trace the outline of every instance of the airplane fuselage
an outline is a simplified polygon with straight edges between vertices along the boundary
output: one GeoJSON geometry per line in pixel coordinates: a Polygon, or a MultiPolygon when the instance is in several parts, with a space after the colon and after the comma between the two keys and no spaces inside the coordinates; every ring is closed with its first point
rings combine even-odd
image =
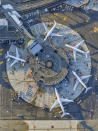
{"type": "Polygon", "coordinates": [[[14,57],[16,56],[9,55],[8,57],[10,58],[15,59],[22,62],[26,62],[26,61],[20,58],[14,57]]]}
{"type": "Polygon", "coordinates": [[[66,44],[67,47],[72,48],[72,49],[84,54],[88,53],[86,52],[85,52],[72,46],[66,44]]]}
{"type": "Polygon", "coordinates": [[[61,101],[60,102],[60,97],[56,89],[55,90],[58,102],[60,105],[63,112],[64,114],[64,111],[65,113],[64,108],[61,101]]]}

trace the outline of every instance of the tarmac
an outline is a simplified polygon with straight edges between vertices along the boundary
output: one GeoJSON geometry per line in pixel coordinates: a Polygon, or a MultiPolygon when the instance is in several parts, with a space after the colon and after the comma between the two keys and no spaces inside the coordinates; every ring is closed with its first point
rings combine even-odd
{"type": "MultiPolygon", "coordinates": [[[[26,49],[17,47],[20,57],[26,60],[26,57],[30,58],[29,62],[23,65],[19,63],[14,65],[12,68],[10,66],[13,61],[12,59],[6,62],[6,70],[10,84],[12,85],[13,89],[19,93],[21,98],[26,101],[35,105],[36,106],[44,108],[46,105],[50,108],[51,106],[54,102],[56,97],[54,91],[55,86],[58,90],[59,94],[65,98],[72,100],[75,100],[81,93],[84,89],[80,84],[75,91],[73,90],[74,82],[74,74],[73,76],[71,70],[79,70],[82,74],[83,75],[90,75],[91,69],[91,63],[90,54],[86,59],[85,55],[77,53],[77,60],[75,63],[74,60],[73,55],[70,50],[69,55],[71,56],[66,55],[69,51],[66,47],[65,44],[69,44],[73,46],[74,46],[75,43],[79,43],[82,39],[80,35],[76,32],[70,28],[67,27],[59,24],[56,29],[60,28],[59,29],[59,33],[63,35],[60,37],[53,37],[51,40],[51,44],[50,44],[48,39],[45,43],[46,44],[43,43],[41,38],[44,33],[44,28],[42,23],[40,23],[32,27],[32,32],[36,33],[38,38],[38,43],[41,43],[42,46],[44,51],[39,53],[38,56],[38,60],[30,56],[26,49]],[[44,63],[46,63],[49,59],[53,64],[53,65],[52,69],[48,68],[44,68],[44,63]],[[67,66],[69,57],[70,58],[70,62],[69,66],[67,66]],[[58,53],[55,53],[54,50],[57,50],[58,53]],[[39,82],[40,80],[44,82],[43,83],[39,82]],[[48,55],[49,57],[46,56],[48,55]]],[[[12,45],[11,44],[9,51],[10,54],[15,55],[16,50],[16,46],[12,45]]],[[[88,51],[85,41],[82,46],[81,45],[83,51],[88,51]]],[[[89,82],[87,80],[85,83],[89,82]]],[[[49,24],[51,23],[47,23],[47,25],[49,24]]]]}
{"type": "MultiPolygon", "coordinates": [[[[81,124],[84,126],[85,130],[96,131],[98,130],[97,125],[93,120],[97,120],[98,118],[98,32],[96,31],[97,32],[94,31],[95,27],[98,28],[98,17],[97,19],[98,12],[94,11],[90,10],[92,11],[84,12],[86,11],[81,12],[81,11],[70,13],[72,12],[65,12],[61,14],[49,14],[43,17],[42,18],[42,19],[46,19],[46,21],[52,21],[55,19],[59,24],[59,22],[66,25],[66,26],[70,26],[71,28],[75,30],[86,40],[87,44],[88,47],[91,53],[92,67],[92,71],[91,69],[92,76],[90,80],[89,81],[88,86],[93,86],[92,91],[85,95],[81,95],[77,100],[75,104],[69,105],[69,106],[65,108],[70,111],[72,117],[67,119],[86,120],[92,120],[93,127],[92,125],[92,128],[89,121],[87,124],[83,123],[81,124]],[[96,129],[93,128],[96,126],[96,129]],[[89,124],[89,126],[86,125],[89,124]]],[[[60,117],[54,117],[55,114],[52,114],[39,109],[39,108],[34,107],[29,104],[24,102],[24,101],[16,99],[13,102],[12,98],[14,93],[10,89],[12,88],[9,83],[7,79],[5,67],[5,60],[4,58],[6,51],[9,47],[5,45],[0,45],[0,50],[1,48],[0,54],[1,52],[0,59],[0,119],[3,120],[7,119],[9,120],[18,119],[22,119],[18,114],[23,114],[21,115],[25,118],[24,119],[42,120],[51,120],[60,119],[60,117]]]]}

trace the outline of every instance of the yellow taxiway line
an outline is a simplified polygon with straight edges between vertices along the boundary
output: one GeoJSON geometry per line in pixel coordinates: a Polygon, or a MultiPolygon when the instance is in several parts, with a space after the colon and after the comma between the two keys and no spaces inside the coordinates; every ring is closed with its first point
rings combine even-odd
{"type": "Polygon", "coordinates": [[[21,10],[19,11],[24,10],[26,10],[32,8],[33,8],[47,4],[53,2],[55,0],[44,0],[36,3],[34,3],[27,5],[26,4],[19,7],[18,5],[17,10],[21,10]]]}
{"type": "Polygon", "coordinates": [[[94,32],[98,32],[98,27],[94,27],[94,32]]]}

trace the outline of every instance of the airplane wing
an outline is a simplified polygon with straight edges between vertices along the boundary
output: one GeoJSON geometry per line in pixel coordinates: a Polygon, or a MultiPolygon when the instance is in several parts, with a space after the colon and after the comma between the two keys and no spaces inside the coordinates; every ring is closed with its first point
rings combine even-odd
{"type": "Polygon", "coordinates": [[[81,42],[78,42],[80,43],[75,46],[77,49],[84,41],[83,39],[81,42]]]}
{"type": "Polygon", "coordinates": [[[87,87],[82,80],[76,73],[77,72],[72,71],[75,76],[82,85],[86,88],[87,88],[87,87]]]}
{"type": "Polygon", "coordinates": [[[52,106],[50,110],[51,111],[58,103],[57,99],[54,104],[52,106]]]}
{"type": "Polygon", "coordinates": [[[65,103],[73,102],[73,100],[66,99],[62,98],[60,98],[61,102],[67,102],[65,103]]]}
{"type": "Polygon", "coordinates": [[[89,53],[91,52],[88,51],[84,53],[87,59],[89,53]]]}
{"type": "Polygon", "coordinates": [[[80,78],[78,79],[81,84],[86,88],[87,88],[87,87],[81,79],[80,78]]]}
{"type": "Polygon", "coordinates": [[[66,46],[74,50],[84,54],[88,52],[85,52],[77,48],[75,47],[77,46],[74,47],[67,44],[64,46],[66,46]]]}
{"type": "Polygon", "coordinates": [[[82,76],[81,79],[83,80],[92,76],[90,75],[86,76],[82,76]]]}
{"type": "MultiPolygon", "coordinates": [[[[74,91],[75,91],[79,83],[79,81],[77,80],[74,86],[74,91]]],[[[90,77],[92,75],[87,75],[89,76],[83,76],[82,75],[81,80],[83,80],[90,77]]]]}
{"type": "Polygon", "coordinates": [[[19,55],[17,47],[16,50],[16,57],[19,58],[19,55]]]}
{"type": "Polygon", "coordinates": [[[18,60],[14,60],[14,62],[9,66],[11,67],[18,62],[18,60]]]}
{"type": "Polygon", "coordinates": [[[93,88],[91,87],[87,87],[85,93],[86,93],[91,89],[93,88]]]}
{"type": "Polygon", "coordinates": [[[58,34],[52,33],[51,33],[51,36],[63,36],[58,34]]]}
{"type": "Polygon", "coordinates": [[[45,29],[46,33],[48,33],[48,28],[44,22],[43,21],[43,25],[45,29]]]}
{"type": "Polygon", "coordinates": [[[73,52],[75,63],[76,61],[76,51],[74,49],[73,52]]]}
{"type": "Polygon", "coordinates": [[[73,88],[74,90],[75,91],[79,83],[79,81],[77,80],[73,88]]]}

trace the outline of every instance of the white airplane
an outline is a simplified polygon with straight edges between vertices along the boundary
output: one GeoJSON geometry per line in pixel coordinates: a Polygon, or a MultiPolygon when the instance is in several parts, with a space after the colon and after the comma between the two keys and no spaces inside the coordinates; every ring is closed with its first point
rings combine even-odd
{"type": "Polygon", "coordinates": [[[50,36],[63,36],[58,34],[53,33],[53,30],[56,28],[57,24],[55,20],[54,19],[54,25],[53,26],[49,31],[48,28],[44,22],[43,21],[43,25],[47,34],[46,35],[44,39],[44,41],[50,36]]]}
{"type": "Polygon", "coordinates": [[[50,111],[58,104],[60,104],[61,108],[63,113],[61,117],[65,117],[63,116],[68,115],[70,114],[64,111],[64,107],[62,103],[63,102],[67,103],[67,104],[71,102],[75,102],[72,100],[61,98],[60,97],[56,88],[55,87],[55,91],[57,98],[57,99],[53,105],[52,106],[50,110],[50,111]]]}
{"type": "Polygon", "coordinates": [[[9,66],[11,67],[15,64],[20,61],[20,62],[24,62],[22,63],[27,62],[23,59],[19,58],[19,55],[17,47],[16,50],[16,56],[14,56],[10,55],[8,51],[7,50],[7,54],[5,58],[10,58],[15,59],[14,62],[9,66]]]}
{"type": "Polygon", "coordinates": [[[75,73],[77,72],[72,71],[73,75],[77,78],[76,82],[74,86],[74,91],[75,91],[79,83],[80,82],[86,90],[86,92],[90,89],[93,87],[87,87],[82,80],[86,79],[92,76],[90,75],[86,76],[82,76],[80,77],[75,73]]]}
{"type": "Polygon", "coordinates": [[[82,42],[78,42],[80,43],[74,46],[74,47],[67,44],[65,45],[68,47],[72,49],[73,49],[74,60],[76,63],[76,53],[77,51],[85,55],[86,55],[86,59],[89,52],[89,51],[86,52],[79,49],[78,49],[80,45],[84,43],[84,40],[80,41],[82,42]]]}

